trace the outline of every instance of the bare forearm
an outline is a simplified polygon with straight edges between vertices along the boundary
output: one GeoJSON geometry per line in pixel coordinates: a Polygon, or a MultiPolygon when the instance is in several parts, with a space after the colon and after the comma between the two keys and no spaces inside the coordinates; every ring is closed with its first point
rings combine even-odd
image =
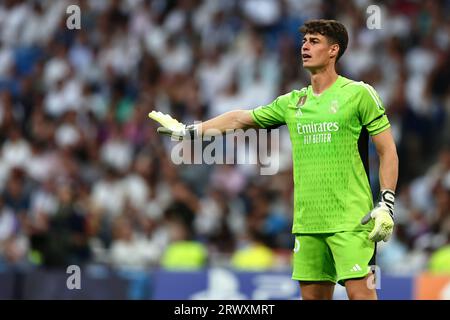
{"type": "Polygon", "coordinates": [[[380,186],[381,190],[386,189],[391,190],[395,192],[398,176],[398,159],[396,147],[392,134],[391,129],[387,129],[381,133],[372,137],[374,143],[380,160],[379,175],[380,182],[380,186]]]}
{"type": "Polygon", "coordinates": [[[395,192],[397,183],[398,175],[398,159],[397,154],[395,149],[391,150],[385,152],[379,156],[380,158],[379,176],[380,182],[380,186],[381,190],[386,189],[391,190],[395,192]]]}
{"type": "Polygon", "coordinates": [[[223,114],[211,119],[201,123],[198,129],[199,134],[204,135],[212,135],[225,133],[228,130],[245,129],[257,126],[256,125],[251,116],[250,111],[246,110],[234,110],[223,114]]]}

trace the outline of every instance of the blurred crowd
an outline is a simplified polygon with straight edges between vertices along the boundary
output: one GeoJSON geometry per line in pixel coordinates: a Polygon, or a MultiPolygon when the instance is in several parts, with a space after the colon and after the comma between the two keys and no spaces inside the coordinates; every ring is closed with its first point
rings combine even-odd
{"type": "MultiPolygon", "coordinates": [[[[207,0],[90,0],[78,1],[4,0],[0,8],[0,267],[65,267],[71,264],[105,264],[119,269],[144,270],[154,267],[173,268],[177,267],[198,268],[209,265],[225,265],[243,269],[290,268],[290,255],[294,244],[291,232],[293,186],[290,141],[285,129],[281,130],[279,174],[262,177],[254,166],[226,164],[173,165],[170,151],[175,143],[156,134],[156,124],[146,116],[153,109],[168,113],[186,123],[203,120],[234,109],[250,109],[268,103],[280,94],[308,85],[309,75],[302,69],[299,56],[301,39],[298,29],[306,20],[313,18],[333,18],[345,23],[350,35],[349,47],[338,65],[338,73],[371,84],[381,96],[390,119],[400,158],[400,173],[396,201],[396,226],[394,238],[378,247],[378,264],[382,270],[393,273],[415,273],[429,269],[432,254],[450,244],[450,1],[414,0],[385,1],[249,0],[231,1],[207,0]],[[77,3],[81,14],[81,29],[68,29],[66,7],[77,3]],[[366,8],[375,3],[380,10],[381,29],[368,29],[366,8]]],[[[371,181],[376,199],[378,189],[378,159],[371,148],[371,181]]]]}

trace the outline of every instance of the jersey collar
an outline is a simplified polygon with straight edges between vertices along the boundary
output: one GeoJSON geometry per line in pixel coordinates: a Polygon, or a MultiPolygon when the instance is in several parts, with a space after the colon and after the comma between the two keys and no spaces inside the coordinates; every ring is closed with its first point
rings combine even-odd
{"type": "Polygon", "coordinates": [[[308,88],[308,95],[313,98],[316,99],[318,99],[322,97],[327,94],[327,92],[333,91],[334,88],[338,86],[341,82],[343,78],[342,76],[338,75],[338,76],[334,83],[326,89],[321,93],[319,94],[315,94],[312,89],[312,85],[309,85],[308,88]]]}

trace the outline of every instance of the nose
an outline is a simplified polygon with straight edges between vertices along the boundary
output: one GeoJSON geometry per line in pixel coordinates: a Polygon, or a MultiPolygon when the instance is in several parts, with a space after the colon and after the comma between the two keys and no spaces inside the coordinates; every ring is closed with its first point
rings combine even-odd
{"type": "Polygon", "coordinates": [[[302,52],[307,51],[311,50],[310,49],[310,47],[308,43],[309,42],[305,42],[304,44],[303,42],[302,48],[302,52]]]}

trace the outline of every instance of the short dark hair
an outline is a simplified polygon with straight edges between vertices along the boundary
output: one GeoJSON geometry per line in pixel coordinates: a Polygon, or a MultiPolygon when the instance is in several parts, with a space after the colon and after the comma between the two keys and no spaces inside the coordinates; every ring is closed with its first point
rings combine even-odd
{"type": "Polygon", "coordinates": [[[298,29],[304,35],[309,33],[312,34],[318,33],[326,37],[330,43],[339,45],[339,50],[338,55],[336,61],[342,56],[346,49],[348,44],[348,34],[346,29],[344,25],[336,20],[317,19],[308,21],[298,29]]]}

